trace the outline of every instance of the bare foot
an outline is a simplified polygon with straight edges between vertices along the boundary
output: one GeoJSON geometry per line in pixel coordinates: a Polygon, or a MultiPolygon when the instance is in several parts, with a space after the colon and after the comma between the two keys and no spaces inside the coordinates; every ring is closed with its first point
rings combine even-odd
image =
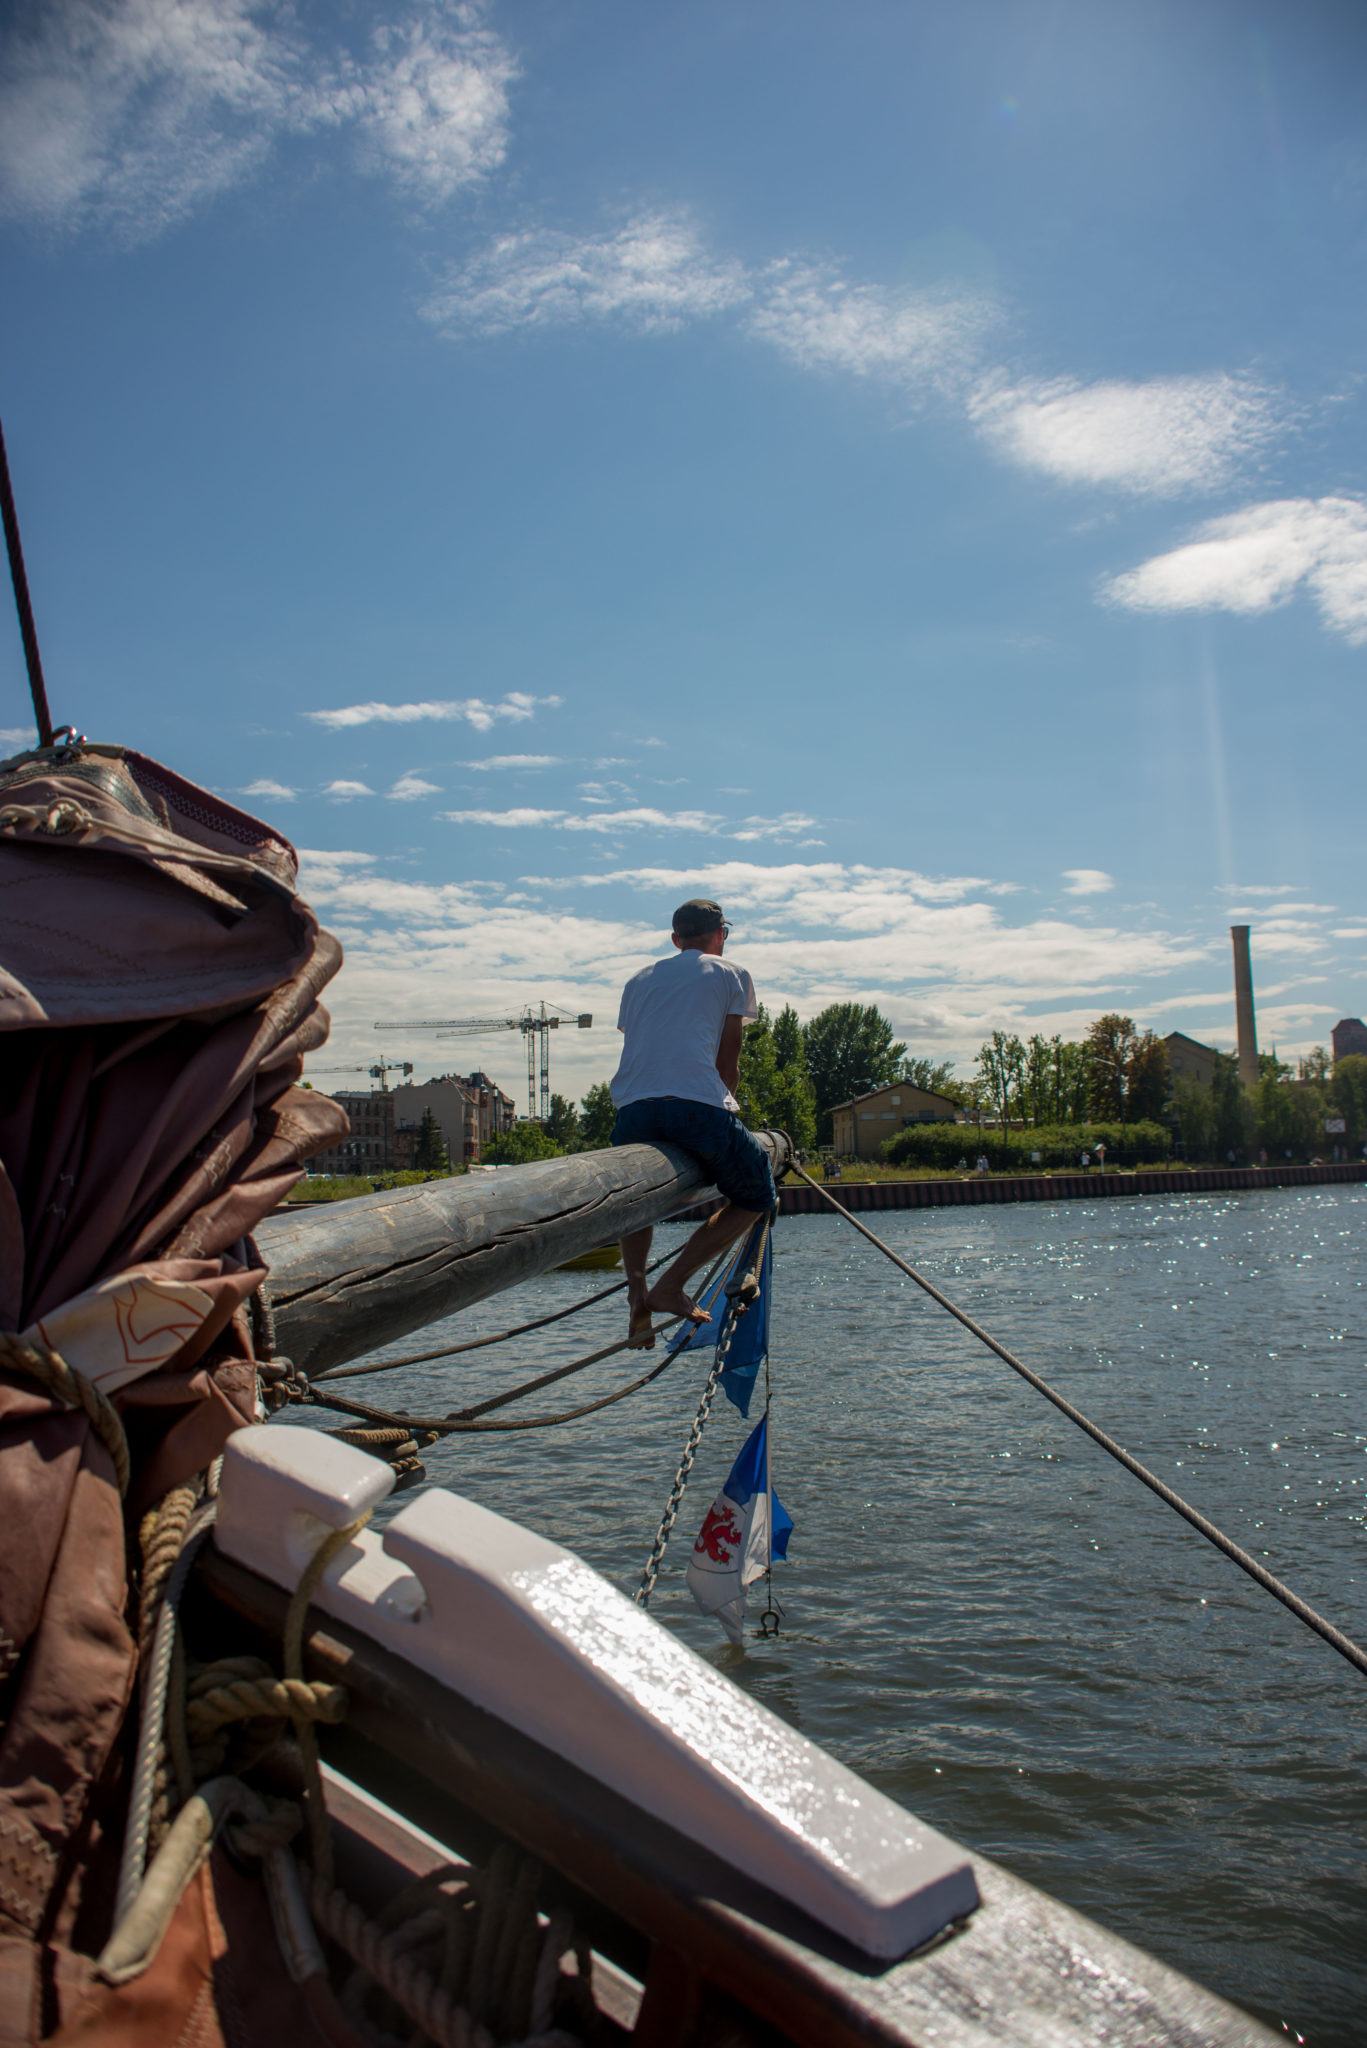
{"type": "Polygon", "coordinates": [[[630,1305],[629,1332],[627,1342],[629,1348],[641,1350],[655,1348],[655,1336],[652,1319],[652,1311],[646,1300],[642,1300],[630,1305]]]}
{"type": "Polygon", "coordinates": [[[683,1318],[697,1325],[710,1323],[712,1315],[687,1296],[682,1287],[662,1283],[648,1293],[645,1299],[647,1308],[674,1318],[683,1318]]]}

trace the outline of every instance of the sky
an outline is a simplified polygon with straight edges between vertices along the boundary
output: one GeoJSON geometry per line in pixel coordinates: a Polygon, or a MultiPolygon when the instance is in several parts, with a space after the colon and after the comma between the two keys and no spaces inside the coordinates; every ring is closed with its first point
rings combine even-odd
{"type": "MultiPolygon", "coordinates": [[[[1228,1048],[1234,1033],[1229,924],[1250,923],[1261,1042],[1294,1056],[1367,1007],[1361,688],[1367,637],[1363,334],[1367,277],[1367,9],[1330,0],[843,0],[700,0],[686,8],[559,0],[488,6],[439,0],[12,0],[0,17],[0,398],[54,717],[147,752],[272,822],[301,850],[301,888],[347,950],[317,1084],[340,1088],[380,1052],[432,1072],[483,1066],[521,1099],[521,1043],[505,1032],[442,1042],[402,1019],[512,1016],[541,999],[596,1020],[553,1041],[553,1086],[573,1097],[613,1071],[620,985],[666,945],[675,903],[715,895],[765,1003],[877,1002],[913,1051],[968,1067],[991,1029],[1076,1035],[1103,1009],[1228,1048]]],[[[19,633],[0,625],[0,750],[32,737],[19,633]]]]}

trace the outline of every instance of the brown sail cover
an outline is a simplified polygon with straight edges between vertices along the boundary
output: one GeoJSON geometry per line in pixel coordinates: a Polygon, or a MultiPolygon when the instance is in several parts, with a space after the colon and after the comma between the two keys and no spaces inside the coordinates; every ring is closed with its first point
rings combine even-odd
{"type": "Polygon", "coordinates": [[[135,1676],[126,1557],[139,1514],[166,1490],[201,1470],[256,1412],[256,1382],[246,1302],[263,1277],[249,1234],[299,1177],[300,1162],[346,1127],[337,1105],[297,1086],[305,1053],[324,1042],[329,1024],[318,995],[340,965],[340,949],[295,894],[294,849],[263,825],[134,752],[84,744],[0,762],[0,1330],[39,1335],[108,1393],[122,1414],[134,1460],[129,1498],[121,1504],[109,1455],[82,1414],[59,1407],[29,1379],[0,1371],[0,2044],[27,2042],[90,2023],[89,1962],[108,1934],[126,1744],[119,1739],[135,1676]]]}

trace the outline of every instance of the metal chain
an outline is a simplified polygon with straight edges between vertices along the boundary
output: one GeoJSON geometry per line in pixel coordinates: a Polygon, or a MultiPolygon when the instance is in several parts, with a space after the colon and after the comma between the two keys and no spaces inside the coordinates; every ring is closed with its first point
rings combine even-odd
{"type": "Polygon", "coordinates": [[[729,1304],[719,1337],[714,1364],[708,1377],[638,1589],[634,1597],[636,1605],[648,1606],[692,1470],[738,1320],[733,1307],[729,1304]]]}

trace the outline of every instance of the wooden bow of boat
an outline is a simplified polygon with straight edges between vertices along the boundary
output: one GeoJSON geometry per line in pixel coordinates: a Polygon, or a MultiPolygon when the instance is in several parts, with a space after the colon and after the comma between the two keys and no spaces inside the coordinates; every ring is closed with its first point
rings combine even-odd
{"type": "MultiPolygon", "coordinates": [[[[704,1167],[691,1155],[673,1146],[632,1145],[401,1188],[269,1218],[257,1229],[257,1242],[268,1265],[278,1349],[308,1376],[353,1359],[643,1226],[656,1223],[714,1194],[704,1167]]],[[[792,1159],[789,1141],[782,1132],[758,1133],[778,1176],[792,1159]]]]}

